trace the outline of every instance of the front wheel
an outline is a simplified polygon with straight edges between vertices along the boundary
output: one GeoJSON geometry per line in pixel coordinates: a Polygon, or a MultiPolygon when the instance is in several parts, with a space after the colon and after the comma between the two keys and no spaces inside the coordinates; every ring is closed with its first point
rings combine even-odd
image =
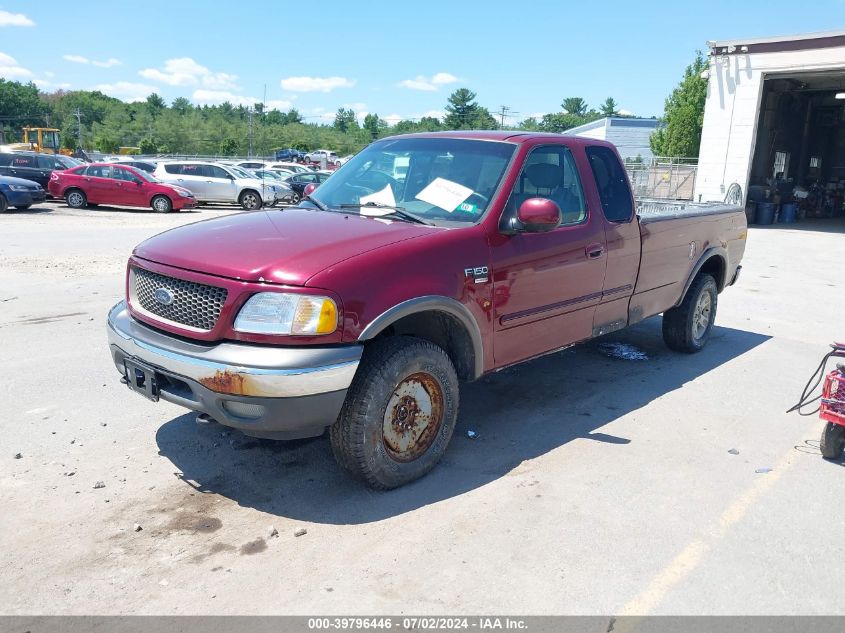
{"type": "Polygon", "coordinates": [[[708,274],[701,274],[695,278],[682,302],[678,307],[668,310],[663,314],[662,331],[665,344],[672,350],[687,353],[694,353],[703,349],[709,338],[715,320],[718,296],[718,289],[714,278],[708,274]]]}
{"type": "Polygon", "coordinates": [[[826,425],[821,437],[820,447],[822,455],[825,459],[835,460],[842,456],[845,451],[845,426],[839,425],[829,421],[826,425]]]}
{"type": "Polygon", "coordinates": [[[245,210],[254,210],[260,208],[262,204],[260,196],[255,191],[246,191],[241,194],[239,202],[245,210]]]}
{"type": "Polygon", "coordinates": [[[291,196],[291,200],[290,205],[294,205],[298,204],[301,200],[301,198],[300,194],[296,193],[295,193],[291,196]]]}
{"type": "Polygon", "coordinates": [[[154,211],[158,213],[169,213],[172,209],[172,203],[170,199],[163,195],[159,195],[154,197],[151,202],[151,206],[154,211]]]}
{"type": "Polygon", "coordinates": [[[336,459],[343,468],[375,489],[392,489],[420,478],[432,469],[445,453],[456,424],[459,404],[458,379],[453,364],[443,349],[427,341],[405,336],[393,337],[372,343],[367,348],[338,419],[331,428],[331,445],[336,459]]]}
{"type": "Polygon", "coordinates": [[[8,207],[8,202],[6,198],[3,194],[0,194],[0,213],[3,213],[7,211],[8,207]]]}

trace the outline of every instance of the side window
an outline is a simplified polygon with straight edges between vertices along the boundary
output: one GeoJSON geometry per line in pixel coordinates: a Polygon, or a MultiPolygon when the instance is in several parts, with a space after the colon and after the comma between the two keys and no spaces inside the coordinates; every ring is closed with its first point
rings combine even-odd
{"type": "Polygon", "coordinates": [[[576,165],[569,149],[564,146],[546,146],[534,149],[528,157],[508,201],[507,213],[515,213],[521,203],[530,198],[539,197],[551,199],[560,207],[562,214],[561,226],[583,223],[587,217],[586,203],[576,165]]]}
{"type": "Polygon", "coordinates": [[[10,166],[12,159],[12,154],[0,154],[0,167],[10,166]]]}
{"type": "Polygon", "coordinates": [[[206,176],[209,177],[221,179],[229,179],[229,174],[223,169],[217,166],[211,165],[205,166],[206,176]]]}
{"type": "Polygon", "coordinates": [[[308,174],[302,174],[296,179],[300,182],[305,182],[309,183],[317,181],[317,175],[312,173],[308,174]]]}
{"type": "Polygon", "coordinates": [[[613,222],[627,222],[632,219],[634,207],[631,193],[624,170],[615,153],[607,147],[593,146],[587,148],[586,151],[597,186],[604,214],[607,220],[613,222]]]}
{"type": "Polygon", "coordinates": [[[37,164],[40,169],[45,169],[52,170],[57,169],[61,170],[65,168],[60,164],[58,160],[51,156],[47,155],[41,155],[37,157],[37,164]]]}
{"type": "Polygon", "coordinates": [[[36,167],[36,162],[35,157],[31,156],[21,155],[13,155],[11,166],[17,168],[32,168],[36,167]]]}
{"type": "Polygon", "coordinates": [[[187,176],[203,176],[203,166],[194,164],[182,164],[180,174],[187,176]]]}
{"type": "Polygon", "coordinates": [[[87,170],[86,175],[90,177],[107,178],[111,178],[112,171],[112,167],[107,165],[91,165],[87,170]]]}
{"type": "Polygon", "coordinates": [[[133,174],[129,171],[125,169],[119,168],[113,168],[112,177],[113,179],[128,182],[137,182],[139,179],[133,174]]]}
{"type": "Polygon", "coordinates": [[[164,167],[165,171],[170,174],[177,174],[177,175],[182,173],[182,164],[165,164],[164,167]]]}

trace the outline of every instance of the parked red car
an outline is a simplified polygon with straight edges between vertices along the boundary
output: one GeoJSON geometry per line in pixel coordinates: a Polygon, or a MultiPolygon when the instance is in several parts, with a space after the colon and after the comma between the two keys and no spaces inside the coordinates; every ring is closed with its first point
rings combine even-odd
{"type": "Polygon", "coordinates": [[[65,198],[69,207],[80,208],[102,204],[136,207],[150,207],[157,212],[161,213],[197,207],[197,202],[193,194],[187,189],[159,182],[153,175],[137,168],[121,165],[102,163],[96,163],[62,171],[53,171],[48,186],[48,191],[53,197],[65,198]]]}

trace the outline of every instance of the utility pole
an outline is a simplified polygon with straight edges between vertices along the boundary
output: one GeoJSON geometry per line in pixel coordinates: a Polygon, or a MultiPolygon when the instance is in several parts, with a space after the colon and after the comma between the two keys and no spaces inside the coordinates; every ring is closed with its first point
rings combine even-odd
{"type": "Polygon", "coordinates": [[[501,118],[501,129],[504,129],[504,121],[505,117],[510,110],[511,109],[507,106],[504,105],[500,106],[500,111],[496,113],[499,114],[501,118]]]}
{"type": "Polygon", "coordinates": [[[76,117],[78,126],[77,129],[78,145],[81,150],[82,148],[82,133],[81,120],[82,114],[78,106],[72,114],[76,117]]]}
{"type": "Polygon", "coordinates": [[[249,140],[249,144],[248,157],[252,158],[253,152],[253,109],[251,106],[248,110],[248,120],[249,140]]]}

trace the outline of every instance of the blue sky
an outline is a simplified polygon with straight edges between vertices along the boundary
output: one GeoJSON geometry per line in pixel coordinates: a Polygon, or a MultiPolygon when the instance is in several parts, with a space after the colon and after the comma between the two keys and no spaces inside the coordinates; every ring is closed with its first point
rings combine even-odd
{"type": "Polygon", "coordinates": [[[96,89],[130,102],[156,91],[168,100],[184,95],[196,103],[250,103],[263,100],[265,88],[268,107],[295,107],[310,121],[330,120],[341,105],[394,120],[441,114],[450,91],[465,86],[478,93],[478,102],[494,111],[504,104],[517,114],[509,122],[558,110],[564,96],[582,96],[593,107],[612,95],[624,111],[643,116],[660,115],[667,96],[698,49],[705,50],[705,41],[845,28],[845,3],[841,0],[806,0],[802,3],[741,0],[696,3],[694,12],[686,2],[580,2],[533,0],[514,2],[459,0],[336,2],[269,1],[259,2],[217,2],[186,0],[127,2],[96,0],[0,1],[0,77],[35,82],[43,89],[96,89]]]}

